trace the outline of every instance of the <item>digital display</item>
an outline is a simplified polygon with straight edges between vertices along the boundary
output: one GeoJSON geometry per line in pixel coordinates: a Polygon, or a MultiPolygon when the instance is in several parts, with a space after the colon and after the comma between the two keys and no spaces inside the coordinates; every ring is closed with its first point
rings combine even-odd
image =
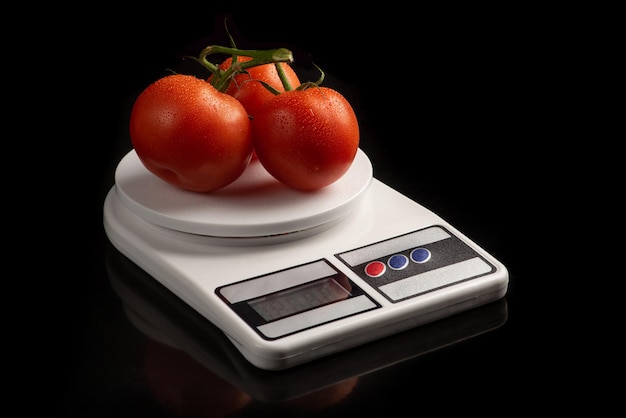
{"type": "Polygon", "coordinates": [[[333,277],[329,277],[317,280],[292,288],[287,289],[251,300],[247,303],[266,321],[271,321],[288,316],[337,301],[346,299],[350,296],[350,292],[340,284],[333,277]]]}

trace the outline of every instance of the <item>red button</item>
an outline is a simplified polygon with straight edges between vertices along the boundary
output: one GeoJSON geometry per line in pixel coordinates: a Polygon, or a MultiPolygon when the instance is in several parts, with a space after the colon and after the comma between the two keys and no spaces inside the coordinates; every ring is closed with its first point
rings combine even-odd
{"type": "Polygon", "coordinates": [[[373,277],[378,277],[384,274],[386,269],[386,265],[383,263],[379,261],[373,261],[369,263],[368,263],[365,268],[365,272],[368,276],[373,277]]]}

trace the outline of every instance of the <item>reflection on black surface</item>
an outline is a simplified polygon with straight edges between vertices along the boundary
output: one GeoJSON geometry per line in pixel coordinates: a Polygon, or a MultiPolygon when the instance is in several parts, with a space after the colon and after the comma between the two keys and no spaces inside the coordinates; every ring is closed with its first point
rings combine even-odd
{"type": "Polygon", "coordinates": [[[106,255],[107,271],[111,286],[121,299],[128,318],[139,330],[150,338],[144,359],[145,378],[155,397],[173,408],[194,409],[210,408],[213,416],[225,416],[234,411],[243,408],[253,400],[272,403],[285,402],[297,408],[320,409],[340,401],[358,386],[360,377],[501,327],[507,320],[506,298],[483,306],[370,343],[283,371],[268,371],[257,368],[248,362],[219,329],[173,294],[109,244],[106,255]],[[207,399],[213,399],[209,406],[207,399]]]}

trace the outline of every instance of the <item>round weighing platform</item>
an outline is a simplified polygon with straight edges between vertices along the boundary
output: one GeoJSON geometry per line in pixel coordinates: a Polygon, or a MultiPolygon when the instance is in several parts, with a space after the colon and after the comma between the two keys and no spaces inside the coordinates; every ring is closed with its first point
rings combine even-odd
{"type": "Polygon", "coordinates": [[[229,238],[262,237],[286,234],[307,230],[338,220],[351,212],[368,189],[373,177],[372,165],[366,154],[360,148],[350,168],[339,180],[324,188],[311,192],[298,191],[285,186],[270,175],[257,160],[252,161],[246,170],[236,181],[221,189],[210,193],[191,192],[166,183],[146,169],[134,150],[125,155],[117,166],[115,177],[115,187],[119,198],[127,208],[145,221],[177,231],[208,236],[229,238]]]}

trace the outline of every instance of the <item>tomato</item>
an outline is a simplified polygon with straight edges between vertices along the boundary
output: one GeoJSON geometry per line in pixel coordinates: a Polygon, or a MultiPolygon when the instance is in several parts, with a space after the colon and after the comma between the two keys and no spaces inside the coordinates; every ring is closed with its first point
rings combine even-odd
{"type": "Polygon", "coordinates": [[[151,172],[168,183],[194,192],[210,192],[230,184],[242,174],[250,162],[253,148],[251,125],[247,112],[241,103],[232,96],[218,91],[206,81],[190,75],[177,74],[164,77],[154,82],[138,95],[131,111],[129,128],[132,145],[144,166],[151,172]]]}
{"type": "Polygon", "coordinates": [[[254,144],[257,158],[266,170],[279,181],[297,190],[308,191],[318,190],[333,183],[345,174],[350,167],[357,153],[359,144],[359,126],[355,112],[345,97],[335,90],[325,87],[311,87],[284,92],[267,101],[252,121],[254,144]]]}
{"type": "MultiPolygon", "coordinates": [[[[251,117],[253,118],[266,101],[274,97],[274,93],[270,91],[259,82],[260,81],[267,83],[279,92],[284,92],[285,90],[274,64],[272,63],[258,65],[247,69],[245,73],[237,74],[233,77],[224,93],[231,95],[240,101],[246,109],[251,117]]],[[[283,70],[288,81],[293,89],[297,88],[301,83],[296,73],[290,65],[282,62],[278,64],[283,70]]],[[[232,64],[232,57],[228,57],[219,65],[220,69],[225,70],[229,68],[232,64]]],[[[237,62],[245,62],[251,60],[251,57],[237,56],[237,62]]]]}

